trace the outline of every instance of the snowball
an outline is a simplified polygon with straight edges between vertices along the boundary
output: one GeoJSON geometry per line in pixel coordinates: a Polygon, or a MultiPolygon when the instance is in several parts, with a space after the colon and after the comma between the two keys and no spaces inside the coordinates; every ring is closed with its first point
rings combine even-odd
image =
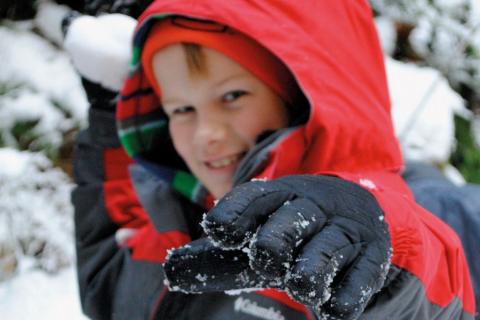
{"type": "Polygon", "coordinates": [[[112,90],[117,91],[121,88],[129,72],[129,64],[132,54],[132,38],[136,23],[136,20],[128,16],[120,14],[106,14],[98,17],[86,16],[82,16],[74,20],[71,24],[67,33],[64,44],[65,49],[72,57],[74,64],[82,75],[93,82],[99,83],[112,90]]]}

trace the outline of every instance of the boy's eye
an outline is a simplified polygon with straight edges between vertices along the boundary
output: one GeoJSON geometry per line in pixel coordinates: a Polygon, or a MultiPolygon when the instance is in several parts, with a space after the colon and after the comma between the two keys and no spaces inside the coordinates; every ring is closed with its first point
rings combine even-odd
{"type": "Polygon", "coordinates": [[[225,102],[230,102],[234,101],[242,96],[244,96],[247,92],[240,90],[232,90],[234,91],[230,91],[223,95],[222,100],[225,102]]]}
{"type": "Polygon", "coordinates": [[[194,112],[195,110],[193,106],[183,106],[175,108],[168,112],[167,110],[167,114],[169,117],[176,116],[180,116],[187,115],[190,113],[194,112]]]}

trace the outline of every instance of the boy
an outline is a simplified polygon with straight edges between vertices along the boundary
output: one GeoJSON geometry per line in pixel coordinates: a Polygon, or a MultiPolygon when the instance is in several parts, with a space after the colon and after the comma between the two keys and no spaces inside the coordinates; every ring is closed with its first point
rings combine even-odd
{"type": "Polygon", "coordinates": [[[137,67],[124,86],[117,112],[120,141],[136,163],[129,170],[136,193],[132,192],[124,169],[127,161],[109,136],[114,129],[106,112],[92,110],[90,130],[79,137],[76,164],[79,187],[75,192],[80,287],[84,310],[93,318],[226,319],[312,319],[316,317],[351,319],[472,319],[474,311],[473,296],[461,247],[452,231],[414,203],[412,196],[398,175],[402,162],[390,122],[388,97],[383,62],[368,6],[364,2],[336,1],[295,4],[285,2],[157,1],[141,16],[134,40],[137,67]],[[225,295],[223,291],[254,288],[237,296],[225,295]],[[100,159],[105,168],[84,168],[100,159]],[[211,209],[202,221],[203,229],[198,228],[205,207],[211,209]],[[163,283],[165,273],[170,283],[170,292],[163,283]],[[171,252],[166,260],[167,249],[188,245],[171,252]],[[295,34],[295,48],[287,40],[295,34]],[[212,209],[213,198],[221,200],[212,209]]]}

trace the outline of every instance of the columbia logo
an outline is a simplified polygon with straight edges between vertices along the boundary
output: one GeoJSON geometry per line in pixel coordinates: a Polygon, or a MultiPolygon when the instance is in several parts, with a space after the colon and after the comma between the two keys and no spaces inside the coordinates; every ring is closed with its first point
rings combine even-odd
{"type": "Polygon", "coordinates": [[[234,312],[240,312],[251,315],[258,318],[268,320],[285,320],[285,318],[280,311],[276,310],[272,307],[267,308],[260,306],[255,302],[245,298],[239,297],[234,302],[234,312]]]}

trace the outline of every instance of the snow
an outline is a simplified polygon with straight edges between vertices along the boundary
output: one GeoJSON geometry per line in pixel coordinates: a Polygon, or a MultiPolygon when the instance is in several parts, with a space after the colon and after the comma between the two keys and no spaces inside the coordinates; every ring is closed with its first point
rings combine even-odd
{"type": "Polygon", "coordinates": [[[309,221],[303,216],[301,212],[297,212],[297,214],[300,218],[300,220],[298,221],[294,221],[293,223],[296,228],[297,228],[298,232],[298,234],[302,234],[301,230],[299,229],[305,229],[310,225],[310,221],[309,221]]]}
{"type": "Polygon", "coordinates": [[[394,20],[385,16],[382,16],[375,18],[375,23],[379,36],[382,47],[384,53],[391,56],[394,51],[397,37],[396,33],[394,20]]]}
{"type": "MultiPolygon", "coordinates": [[[[460,95],[451,88],[446,78],[438,71],[432,68],[419,66],[415,64],[397,61],[386,55],[386,70],[390,93],[394,126],[395,131],[400,142],[404,157],[410,160],[420,160],[433,163],[446,164],[455,146],[453,115],[457,114],[466,117],[471,117],[460,95]]],[[[376,19],[376,25],[385,53],[390,54],[392,45],[396,41],[392,19],[386,16],[382,16],[376,19]]],[[[413,44],[417,49],[419,53],[427,54],[428,41],[433,25],[430,20],[423,18],[418,24],[411,36],[413,44]]],[[[461,54],[458,50],[452,52],[451,48],[458,48],[454,38],[443,33],[446,39],[437,43],[445,54],[437,56],[438,62],[448,68],[456,67],[448,60],[464,61],[457,56],[453,58],[448,54],[461,54]]],[[[395,17],[401,14],[389,12],[395,17]]]]}
{"type": "Polygon", "coordinates": [[[480,85],[480,57],[478,53],[480,49],[480,2],[476,0],[437,0],[433,2],[426,0],[413,1],[405,0],[394,1],[378,0],[369,0],[382,17],[387,17],[396,21],[409,24],[413,27],[409,41],[416,54],[423,58],[428,65],[433,66],[447,76],[450,82],[455,85],[462,83],[466,85],[475,92],[480,85]]]}
{"type": "Polygon", "coordinates": [[[259,290],[259,288],[244,288],[242,289],[227,290],[225,292],[224,290],[225,294],[234,296],[235,295],[239,295],[243,293],[247,293],[254,292],[259,290]]]}
{"type": "Polygon", "coordinates": [[[38,270],[28,270],[16,277],[0,285],[0,312],[2,319],[29,320],[29,319],[70,320],[86,320],[87,318],[82,315],[78,295],[78,288],[76,282],[76,276],[74,268],[68,268],[55,275],[50,275],[38,270]]]}
{"type": "Polygon", "coordinates": [[[421,160],[433,163],[447,163],[455,144],[453,114],[469,115],[462,98],[448,85],[447,80],[437,71],[431,68],[417,66],[413,64],[400,62],[386,57],[386,67],[392,105],[392,113],[396,135],[399,139],[405,158],[412,160],[421,160]]]}
{"type": "Polygon", "coordinates": [[[128,74],[132,49],[131,42],[136,22],[134,19],[122,14],[113,14],[97,17],[83,16],[74,20],[68,30],[64,45],[65,49],[71,54],[74,64],[84,77],[94,82],[102,84],[103,86],[112,90],[119,90],[128,74]]]}
{"type": "Polygon", "coordinates": [[[34,133],[39,136],[38,142],[43,144],[48,143],[58,147],[62,141],[62,129],[71,124],[71,121],[66,120],[63,115],[51,102],[45,95],[34,93],[28,90],[19,90],[18,95],[8,96],[0,100],[0,121],[5,131],[2,138],[7,141],[8,145],[12,146],[16,145],[15,137],[9,133],[18,122],[37,122],[34,129],[34,133]]]}
{"type": "Polygon", "coordinates": [[[2,148],[0,151],[0,160],[2,164],[0,167],[0,176],[5,179],[12,179],[16,177],[21,175],[25,170],[28,164],[29,156],[25,153],[20,153],[14,149],[2,148]]]}
{"type": "MultiPolygon", "coordinates": [[[[32,258],[35,263],[35,267],[48,272],[55,272],[71,264],[73,259],[73,209],[69,200],[72,185],[68,177],[60,169],[54,168],[48,159],[43,155],[38,153],[20,152],[12,149],[2,148],[0,152],[0,162],[6,166],[0,166],[0,217],[3,226],[9,228],[0,235],[0,243],[3,252],[15,252],[16,259],[20,260],[24,257],[32,258]]],[[[6,278],[10,275],[0,270],[1,278],[6,278]]]]}
{"type": "MultiPolygon", "coordinates": [[[[70,179],[60,169],[55,169],[50,161],[41,153],[22,152],[9,148],[0,148],[0,313],[2,319],[85,319],[81,314],[74,267],[73,212],[69,199],[72,186],[70,179]]],[[[0,27],[0,59],[2,63],[0,74],[0,87],[8,86],[5,94],[0,94],[0,135],[7,146],[16,147],[18,143],[9,131],[16,123],[28,121],[37,122],[33,131],[39,138],[38,142],[60,147],[63,133],[78,125],[84,124],[86,119],[87,103],[79,78],[65,53],[29,30],[33,27],[31,22],[10,24],[6,23],[0,27]]]]}
{"type": "MultiPolygon", "coordinates": [[[[199,281],[200,282],[205,282],[208,278],[209,277],[205,274],[197,274],[195,277],[195,279],[199,281]]],[[[205,283],[202,284],[205,285],[205,283]]]]}
{"type": "Polygon", "coordinates": [[[39,316],[46,319],[82,319],[76,285],[74,266],[73,211],[69,198],[72,187],[70,180],[60,169],[54,168],[50,161],[41,153],[22,152],[8,148],[0,148],[0,230],[0,313],[3,319],[31,319],[39,316]]]}
{"type": "Polygon", "coordinates": [[[0,83],[12,83],[23,84],[33,94],[56,102],[72,115],[75,120],[81,121],[86,119],[88,104],[78,76],[75,71],[66,53],[60,50],[31,31],[20,28],[20,24],[13,24],[9,27],[0,26],[0,61],[2,61],[2,69],[0,73],[0,83]]]}
{"type": "Polygon", "coordinates": [[[61,24],[64,17],[68,15],[72,10],[68,7],[63,5],[59,5],[55,3],[48,1],[39,1],[37,9],[37,13],[34,19],[34,22],[36,26],[46,38],[51,40],[56,44],[60,46],[63,44],[63,33],[61,28],[61,24]]]}

